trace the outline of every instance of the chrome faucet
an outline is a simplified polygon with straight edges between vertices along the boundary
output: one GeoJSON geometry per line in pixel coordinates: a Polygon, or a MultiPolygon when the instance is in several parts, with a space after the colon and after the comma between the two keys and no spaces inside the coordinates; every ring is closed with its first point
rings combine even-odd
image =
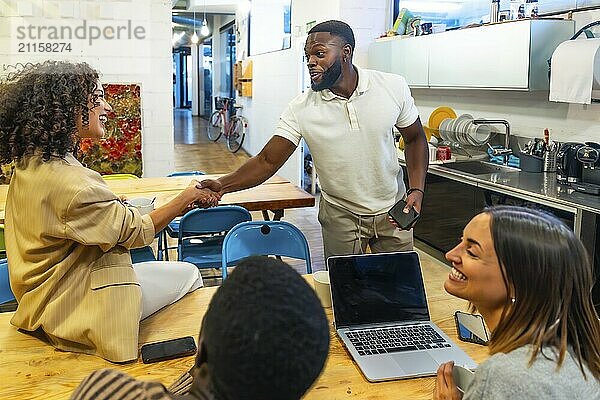
{"type": "Polygon", "coordinates": [[[505,139],[504,148],[501,149],[493,148],[488,144],[488,145],[492,151],[492,155],[497,156],[499,155],[504,157],[504,165],[508,165],[509,154],[512,154],[512,150],[510,148],[510,125],[507,120],[499,119],[477,119],[473,120],[473,125],[490,124],[499,124],[504,125],[505,129],[505,139]]]}

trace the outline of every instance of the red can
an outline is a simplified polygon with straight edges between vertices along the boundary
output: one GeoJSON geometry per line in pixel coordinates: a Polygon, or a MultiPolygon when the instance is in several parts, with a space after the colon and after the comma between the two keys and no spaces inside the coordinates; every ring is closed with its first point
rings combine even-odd
{"type": "Polygon", "coordinates": [[[437,152],[436,156],[437,160],[445,161],[446,160],[450,160],[451,158],[451,150],[449,146],[440,146],[437,148],[437,152]]]}

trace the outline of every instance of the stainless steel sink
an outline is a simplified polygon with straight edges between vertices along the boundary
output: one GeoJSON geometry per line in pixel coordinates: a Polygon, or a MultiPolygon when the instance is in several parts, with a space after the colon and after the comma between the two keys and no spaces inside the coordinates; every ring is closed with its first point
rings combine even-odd
{"type": "Polygon", "coordinates": [[[480,175],[503,172],[519,172],[520,169],[502,165],[492,163],[483,161],[467,161],[465,162],[458,162],[443,164],[443,167],[450,169],[459,171],[467,173],[474,175],[480,175]]]}

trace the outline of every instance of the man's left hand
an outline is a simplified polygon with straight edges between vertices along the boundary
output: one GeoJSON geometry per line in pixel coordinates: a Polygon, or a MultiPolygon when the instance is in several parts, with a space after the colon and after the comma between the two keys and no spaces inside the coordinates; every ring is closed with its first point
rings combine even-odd
{"type": "Polygon", "coordinates": [[[415,190],[406,196],[406,202],[407,204],[403,211],[404,213],[408,213],[410,211],[411,207],[414,207],[417,212],[420,213],[422,204],[423,197],[423,193],[419,190],[415,190]]]}

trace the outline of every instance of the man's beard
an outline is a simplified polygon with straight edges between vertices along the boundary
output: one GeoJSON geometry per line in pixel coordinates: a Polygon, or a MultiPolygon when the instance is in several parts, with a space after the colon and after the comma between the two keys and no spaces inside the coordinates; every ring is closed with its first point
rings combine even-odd
{"type": "Polygon", "coordinates": [[[333,65],[323,72],[321,77],[321,81],[318,83],[311,82],[311,86],[312,90],[316,91],[320,91],[331,88],[337,81],[340,77],[342,72],[342,64],[339,58],[333,65]]]}

